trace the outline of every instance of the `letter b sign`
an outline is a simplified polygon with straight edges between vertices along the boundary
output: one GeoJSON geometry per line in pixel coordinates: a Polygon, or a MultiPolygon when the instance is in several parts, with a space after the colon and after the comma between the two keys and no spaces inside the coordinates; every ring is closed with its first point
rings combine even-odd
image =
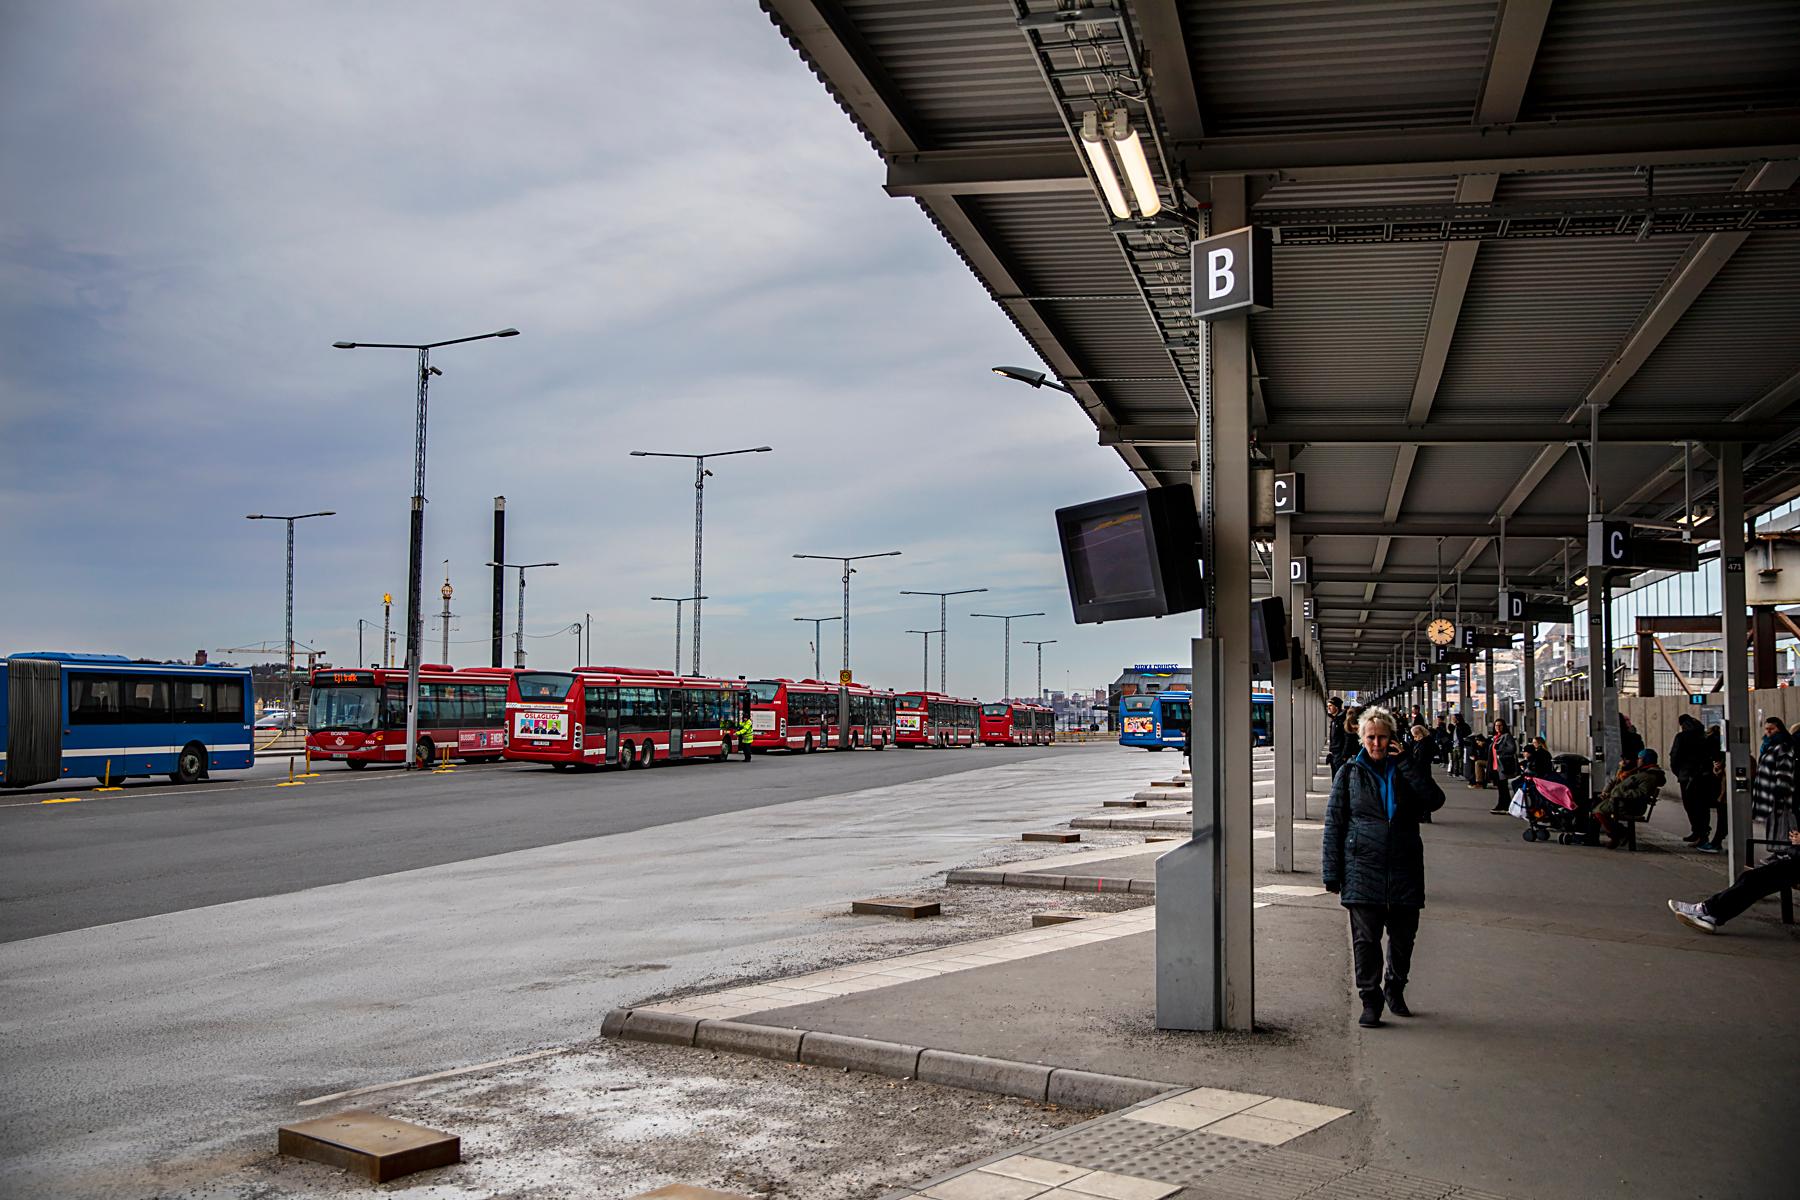
{"type": "Polygon", "coordinates": [[[1203,321],[1273,308],[1271,267],[1272,237],[1269,230],[1247,227],[1224,233],[1193,243],[1193,314],[1203,321]]]}

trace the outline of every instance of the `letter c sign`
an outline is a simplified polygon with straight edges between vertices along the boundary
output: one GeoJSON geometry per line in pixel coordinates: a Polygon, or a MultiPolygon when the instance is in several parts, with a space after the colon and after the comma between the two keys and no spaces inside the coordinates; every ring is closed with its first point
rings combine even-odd
{"type": "Polygon", "coordinates": [[[1629,541],[1628,533],[1625,529],[1614,528],[1607,531],[1607,558],[1609,562],[1622,563],[1626,560],[1629,541]]]}

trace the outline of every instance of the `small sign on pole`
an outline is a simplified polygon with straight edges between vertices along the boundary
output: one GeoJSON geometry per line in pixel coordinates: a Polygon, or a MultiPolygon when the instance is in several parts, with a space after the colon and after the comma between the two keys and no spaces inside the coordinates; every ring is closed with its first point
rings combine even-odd
{"type": "Polygon", "coordinates": [[[1192,303],[1193,317],[1205,321],[1269,310],[1273,307],[1272,284],[1272,234],[1268,228],[1243,227],[1194,242],[1191,249],[1193,270],[1192,303]]]}
{"type": "Polygon", "coordinates": [[[839,679],[840,685],[850,685],[853,681],[853,672],[848,669],[842,669],[839,673],[839,679]]]}

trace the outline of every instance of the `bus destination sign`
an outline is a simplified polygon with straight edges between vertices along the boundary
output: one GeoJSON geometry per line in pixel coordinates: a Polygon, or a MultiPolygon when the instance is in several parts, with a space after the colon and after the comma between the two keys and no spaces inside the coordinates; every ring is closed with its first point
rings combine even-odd
{"type": "Polygon", "coordinates": [[[353,686],[372,687],[376,685],[375,673],[371,671],[320,671],[315,674],[313,681],[315,686],[353,686]]]}

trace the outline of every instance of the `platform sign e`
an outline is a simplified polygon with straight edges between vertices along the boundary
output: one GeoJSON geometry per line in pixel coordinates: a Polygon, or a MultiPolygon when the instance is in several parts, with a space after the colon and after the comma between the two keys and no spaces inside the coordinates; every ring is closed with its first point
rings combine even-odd
{"type": "Polygon", "coordinates": [[[1193,274],[1192,297],[1193,315],[1201,321],[1270,310],[1273,306],[1272,283],[1272,234],[1267,228],[1246,227],[1222,233],[1194,242],[1191,249],[1193,274]]]}

